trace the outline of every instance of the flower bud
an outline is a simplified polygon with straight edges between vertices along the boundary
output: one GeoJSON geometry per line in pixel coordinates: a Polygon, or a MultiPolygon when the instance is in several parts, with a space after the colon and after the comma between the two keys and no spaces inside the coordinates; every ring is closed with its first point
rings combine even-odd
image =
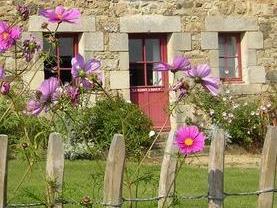
{"type": "Polygon", "coordinates": [[[17,8],[16,8],[19,15],[23,21],[25,21],[29,18],[30,12],[29,8],[27,6],[21,5],[17,5],[17,8]]]}
{"type": "Polygon", "coordinates": [[[8,82],[2,82],[0,91],[2,95],[7,95],[9,93],[10,89],[10,83],[8,82]]]}

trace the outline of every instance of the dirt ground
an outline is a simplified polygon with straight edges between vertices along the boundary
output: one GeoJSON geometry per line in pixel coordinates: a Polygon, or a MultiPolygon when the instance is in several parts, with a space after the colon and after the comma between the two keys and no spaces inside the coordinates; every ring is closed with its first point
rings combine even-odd
{"type": "MultiPolygon", "coordinates": [[[[225,167],[231,167],[252,168],[258,168],[260,163],[261,158],[261,154],[253,154],[246,151],[237,146],[232,146],[234,147],[228,147],[225,151],[225,167]]],[[[194,166],[208,166],[209,156],[208,154],[209,150],[207,147],[204,152],[199,154],[193,155],[189,157],[186,159],[186,163],[187,163],[194,166]]],[[[148,162],[157,164],[161,164],[161,163],[163,156],[163,152],[161,151],[158,152],[154,150],[146,160],[148,162]]]]}

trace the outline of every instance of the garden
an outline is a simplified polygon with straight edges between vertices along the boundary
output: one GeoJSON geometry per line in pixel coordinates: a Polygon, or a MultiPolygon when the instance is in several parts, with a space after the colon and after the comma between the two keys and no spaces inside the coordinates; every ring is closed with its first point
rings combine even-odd
{"type": "Polygon", "coordinates": [[[91,57],[87,59],[80,54],[72,58],[70,74],[73,79],[68,82],[61,81],[56,75],[57,66],[53,67],[53,51],[60,44],[57,38],[59,27],[64,24],[78,24],[81,14],[78,9],[59,6],[53,9],[40,9],[39,14],[46,21],[40,26],[46,31],[44,36],[49,48],[42,48],[40,41],[33,36],[23,39],[23,25],[33,13],[26,5],[18,5],[14,18],[14,22],[0,21],[0,58],[12,57],[14,62],[14,70],[10,70],[0,64],[0,207],[161,207],[228,207],[232,208],[251,207],[268,208],[277,207],[276,182],[277,130],[276,123],[277,92],[274,86],[269,86],[267,91],[256,96],[236,95],[227,84],[222,85],[220,79],[212,75],[210,65],[203,63],[194,66],[186,56],[177,56],[169,63],[161,62],[154,65],[154,71],[173,74],[173,82],[169,88],[170,93],[174,94],[174,98],[168,107],[167,112],[169,118],[176,118],[179,113],[187,113],[182,110],[183,105],[191,106],[193,118],[187,117],[184,124],[172,124],[170,132],[164,135],[164,129],[154,129],[152,122],[136,105],[123,98],[118,92],[109,90],[105,84],[105,72],[101,67],[101,60],[91,57]],[[232,149],[239,149],[238,154],[259,155],[261,163],[250,166],[234,166],[224,162],[225,151],[229,154],[232,149]],[[39,63],[49,66],[53,75],[42,81],[37,89],[32,89],[31,85],[40,69],[39,63]],[[162,148],[155,145],[164,137],[164,144],[162,148]],[[24,79],[31,71],[33,75],[30,80],[24,79]],[[56,30],[50,30],[49,24],[55,24],[56,30]],[[204,157],[208,158],[205,163],[197,163],[204,157]]]}

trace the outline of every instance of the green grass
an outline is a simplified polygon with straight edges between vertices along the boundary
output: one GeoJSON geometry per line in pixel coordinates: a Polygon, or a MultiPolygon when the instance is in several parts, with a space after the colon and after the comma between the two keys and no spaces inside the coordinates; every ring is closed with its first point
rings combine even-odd
{"type": "MultiPolygon", "coordinates": [[[[103,162],[88,161],[66,161],[65,166],[64,198],[71,201],[80,202],[81,198],[88,195],[92,198],[92,202],[102,201],[102,190],[105,165],[103,162]]],[[[8,197],[9,203],[26,203],[35,202],[40,200],[44,201],[44,194],[46,183],[44,179],[45,168],[42,162],[34,166],[26,176],[22,184],[20,182],[29,166],[26,163],[18,160],[9,161],[8,190],[8,197]]],[[[180,172],[177,179],[177,194],[182,195],[197,195],[207,193],[207,168],[199,167],[184,166],[180,172]]],[[[235,192],[256,191],[258,188],[258,169],[236,168],[225,168],[225,192],[235,192]]],[[[144,165],[140,170],[139,175],[140,179],[138,191],[138,197],[148,197],[157,195],[160,167],[156,165],[144,165]]],[[[244,196],[242,197],[227,197],[225,200],[225,208],[256,208],[257,196],[244,196]]],[[[135,185],[137,177],[135,173],[136,163],[127,164],[128,170],[125,174],[124,193],[124,197],[129,198],[131,193],[128,188],[128,184],[133,181],[131,197],[135,197],[135,185]]],[[[174,207],[183,208],[181,207],[198,208],[207,207],[207,199],[202,200],[187,200],[177,201],[174,207]]],[[[136,207],[142,207],[146,208],[157,207],[156,203],[142,202],[136,207]]],[[[277,194],[275,194],[274,208],[277,208],[277,194]]],[[[78,205],[67,205],[64,207],[81,207],[78,205]]],[[[92,207],[102,207],[97,204],[92,207]]],[[[124,207],[129,207],[127,203],[124,207]]]]}

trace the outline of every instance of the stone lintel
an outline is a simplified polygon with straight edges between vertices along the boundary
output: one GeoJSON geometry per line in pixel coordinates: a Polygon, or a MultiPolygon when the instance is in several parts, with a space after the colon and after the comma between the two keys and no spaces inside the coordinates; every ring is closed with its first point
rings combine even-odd
{"type": "Polygon", "coordinates": [[[121,17],[120,20],[120,30],[121,32],[132,33],[136,33],[167,32],[181,32],[181,18],[178,16],[173,16],[153,15],[132,15],[134,16],[129,16],[121,17]]]}
{"type": "MultiPolygon", "coordinates": [[[[75,24],[65,23],[61,23],[61,25],[59,27],[58,32],[94,32],[95,30],[95,17],[93,16],[82,16],[79,21],[79,22],[75,24]]],[[[47,21],[44,17],[35,15],[34,15],[30,17],[28,31],[31,32],[49,32],[46,30],[41,28],[41,24],[44,22],[48,22],[47,21]]],[[[57,25],[56,23],[48,23],[48,28],[52,31],[54,31],[56,29],[57,25]]]]}
{"type": "Polygon", "coordinates": [[[214,31],[230,32],[249,31],[257,31],[258,29],[257,18],[251,17],[242,17],[226,16],[228,17],[222,16],[207,16],[205,20],[205,30],[208,31],[214,31]]]}

